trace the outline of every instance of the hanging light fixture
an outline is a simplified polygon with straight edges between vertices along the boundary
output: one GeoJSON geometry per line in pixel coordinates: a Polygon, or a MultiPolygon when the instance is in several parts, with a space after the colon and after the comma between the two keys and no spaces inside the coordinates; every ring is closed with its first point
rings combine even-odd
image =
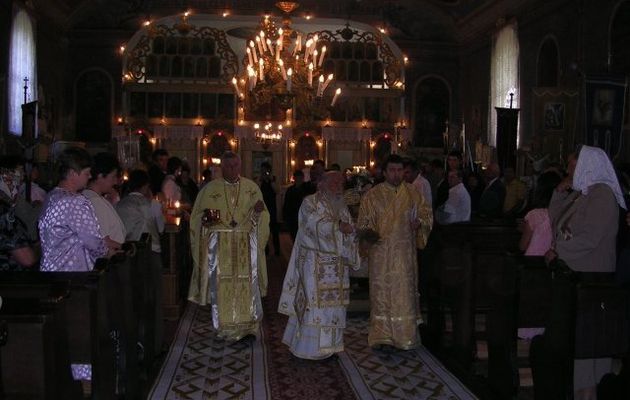
{"type": "MultiPolygon", "coordinates": [[[[294,114],[293,110],[297,107],[301,120],[324,116],[328,109],[334,106],[342,90],[337,88],[330,103],[324,101],[327,90],[334,78],[333,74],[324,74],[323,65],[328,49],[319,40],[318,34],[306,35],[292,29],[290,13],[300,6],[297,2],[284,1],[275,3],[285,14],[282,27],[278,28],[273,20],[267,15],[263,16],[256,35],[247,41],[244,73],[239,77],[234,77],[232,81],[239,103],[239,111],[242,107],[245,120],[283,121],[286,126],[290,126],[294,114]]],[[[254,130],[261,135],[282,135],[282,129],[261,130],[259,122],[259,128],[254,130]]],[[[267,127],[271,123],[264,123],[263,128],[267,127]]]]}

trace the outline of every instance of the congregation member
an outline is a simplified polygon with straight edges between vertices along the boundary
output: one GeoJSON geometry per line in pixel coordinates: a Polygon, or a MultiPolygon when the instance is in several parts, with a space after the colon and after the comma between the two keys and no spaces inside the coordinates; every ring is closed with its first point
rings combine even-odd
{"type": "MultiPolygon", "coordinates": [[[[30,203],[40,205],[45,201],[46,196],[47,192],[39,185],[40,171],[39,165],[36,163],[32,163],[30,167],[31,170],[30,175],[30,203]]],[[[21,183],[19,190],[19,195],[21,199],[26,199],[26,183],[21,183]]]]}
{"type": "Polygon", "coordinates": [[[444,164],[442,160],[438,159],[434,159],[430,164],[431,174],[428,179],[431,184],[432,196],[433,196],[432,203],[432,208],[437,208],[443,204],[446,200],[448,196],[448,186],[446,180],[446,174],[444,168],[444,164]]]}
{"type": "Polygon", "coordinates": [[[163,180],[162,184],[161,191],[168,205],[172,205],[177,201],[182,202],[182,189],[177,182],[177,180],[181,174],[183,166],[183,163],[181,159],[177,157],[170,157],[167,162],[167,173],[163,180]]]}
{"type": "Polygon", "coordinates": [[[105,257],[120,249],[120,245],[107,236],[103,236],[100,231],[100,227],[91,202],[80,193],[86,187],[91,175],[92,159],[86,150],[76,147],[65,149],[59,156],[57,170],[59,178],[59,183],[48,195],[39,222],[42,252],[41,271],[88,271],[92,269],[97,258],[105,257]]]}
{"type": "Polygon", "coordinates": [[[127,184],[128,192],[116,205],[116,211],[124,223],[126,231],[126,241],[138,241],[145,232],[151,236],[151,258],[147,265],[153,270],[146,275],[153,279],[148,286],[154,289],[146,294],[156,300],[148,302],[155,306],[153,314],[156,334],[154,338],[154,346],[159,349],[162,344],[162,336],[163,316],[161,300],[162,296],[162,264],[160,234],[164,229],[164,218],[161,210],[157,216],[152,209],[152,204],[161,204],[153,199],[150,187],[150,178],[146,171],[137,169],[130,172],[127,184]]]}
{"type": "Polygon", "coordinates": [[[182,199],[184,203],[192,205],[195,201],[199,191],[199,188],[197,184],[191,176],[191,169],[187,162],[183,162],[181,172],[181,174],[177,177],[176,182],[180,187],[182,192],[182,199]]]}
{"type": "Polygon", "coordinates": [[[516,175],[514,168],[508,166],[504,171],[503,181],[505,188],[505,199],[503,205],[503,214],[508,216],[523,215],[520,214],[527,204],[527,187],[516,175]]]}
{"type": "Polygon", "coordinates": [[[422,176],[422,174],[417,162],[407,158],[404,162],[404,180],[408,183],[412,185],[423,197],[428,206],[432,206],[432,197],[431,186],[428,180],[422,176]]]}
{"type": "Polygon", "coordinates": [[[162,188],[163,181],[167,174],[167,165],[169,157],[169,153],[164,149],[155,149],[152,154],[152,162],[148,171],[150,178],[152,194],[156,195],[161,192],[162,188]]]}
{"type": "Polygon", "coordinates": [[[484,176],[486,184],[484,189],[480,197],[479,202],[478,212],[480,216],[490,218],[498,218],[502,216],[503,208],[506,192],[504,184],[500,181],[501,171],[500,166],[496,163],[490,163],[484,171],[484,176]]]}
{"type": "Polygon", "coordinates": [[[361,202],[358,223],[360,229],[370,229],[378,233],[380,240],[371,246],[368,253],[370,305],[370,320],[368,332],[368,344],[372,347],[378,346],[387,348],[391,346],[405,350],[415,348],[421,344],[417,326],[422,320],[420,312],[417,276],[418,272],[417,253],[416,249],[425,247],[433,222],[432,211],[416,190],[403,180],[403,159],[397,155],[390,155],[383,166],[385,182],[377,185],[365,194],[361,202]]]}
{"type": "MultiPolygon", "coordinates": [[[[266,162],[261,163],[261,174],[259,178],[259,183],[264,202],[270,216],[270,231],[276,257],[280,255],[280,250],[279,227],[277,216],[276,190],[275,185],[276,178],[272,174],[271,163],[264,161],[266,162]]],[[[265,250],[265,254],[269,254],[269,248],[266,244],[265,250]]]]}
{"type": "Polygon", "coordinates": [[[538,178],[532,204],[533,208],[525,215],[522,230],[522,235],[519,244],[519,248],[527,256],[544,256],[547,251],[551,248],[553,238],[551,224],[548,207],[555,189],[560,182],[561,178],[556,172],[549,171],[542,174],[538,178]]]}
{"type": "Polygon", "coordinates": [[[484,189],[483,180],[480,174],[476,172],[474,172],[467,176],[465,182],[465,186],[471,198],[471,212],[475,214],[477,213],[479,206],[479,202],[484,189]]]}
{"type": "MultiPolygon", "coordinates": [[[[568,169],[569,176],[560,183],[553,195],[549,208],[553,231],[553,246],[545,255],[547,262],[562,260],[572,270],[580,273],[582,282],[600,282],[613,280],[616,262],[616,239],[620,207],[626,209],[625,201],[612,165],[605,152],[598,147],[582,146],[577,159],[570,157],[568,169]]],[[[554,307],[544,334],[533,339],[530,353],[535,391],[542,398],[564,398],[564,393],[571,381],[570,368],[554,361],[572,353],[569,337],[570,330],[575,329],[571,316],[575,297],[575,283],[567,279],[562,280],[554,279],[554,307]]],[[[596,387],[602,376],[611,371],[613,359],[607,358],[574,360],[573,381],[574,399],[579,400],[596,399],[596,387]]]]}
{"type": "Polygon", "coordinates": [[[36,264],[37,258],[31,246],[26,226],[22,220],[15,213],[15,204],[22,178],[18,157],[3,156],[0,162],[0,271],[17,270],[31,267],[36,264]]]}
{"type": "Polygon", "coordinates": [[[114,155],[109,153],[99,153],[94,156],[93,163],[91,170],[91,177],[88,182],[88,186],[82,193],[92,204],[100,229],[101,236],[108,237],[119,245],[125,242],[126,233],[125,226],[109,200],[104,197],[114,191],[114,187],[118,182],[120,171],[120,166],[118,161],[114,155]]]}
{"type": "Polygon", "coordinates": [[[446,202],[436,210],[436,219],[438,223],[443,225],[469,221],[471,216],[471,198],[463,183],[463,171],[460,169],[456,170],[451,170],[448,172],[447,179],[449,186],[449,193],[446,202]]]}
{"type": "MultiPolygon", "coordinates": [[[[152,198],[152,193],[150,187],[150,178],[146,171],[140,170],[133,170],[129,175],[127,185],[128,193],[116,204],[116,211],[120,217],[124,224],[126,232],[126,241],[138,241],[143,233],[149,233],[151,237],[151,243],[152,251],[157,254],[161,253],[160,233],[164,230],[164,217],[161,210],[157,216],[153,210],[155,202],[152,198]]],[[[158,255],[154,260],[161,265],[161,259],[158,255]]]]}
{"type": "Polygon", "coordinates": [[[305,195],[309,195],[314,194],[317,190],[319,181],[323,175],[325,171],[325,164],[323,160],[314,160],[313,164],[310,168],[309,175],[309,179],[304,185],[304,189],[305,195]]]}
{"type": "Polygon", "coordinates": [[[269,214],[265,208],[260,187],[253,181],[241,176],[241,160],[234,152],[225,152],[221,159],[222,178],[213,180],[200,191],[191,213],[190,228],[190,236],[193,261],[193,269],[189,292],[189,300],[201,305],[211,304],[213,326],[218,336],[230,341],[237,341],[249,335],[257,335],[262,317],[262,299],[267,293],[267,272],[264,248],[269,236],[269,214]]]}
{"type": "Polygon", "coordinates": [[[305,198],[299,210],[299,228],[285,277],[278,310],[289,317],[282,341],[296,357],[315,360],[326,358],[344,350],[343,334],[346,323],[346,308],[349,302],[349,268],[358,269],[359,265],[358,246],[354,239],[354,228],[350,214],[343,200],[343,189],[344,177],[340,172],[330,171],[325,173],[321,179],[318,192],[305,198]]]}
{"type": "Polygon", "coordinates": [[[304,174],[300,169],[293,172],[293,184],[286,190],[284,198],[283,209],[283,219],[288,228],[293,241],[295,242],[298,230],[299,212],[302,203],[305,196],[303,187],[304,181],[304,174]]]}

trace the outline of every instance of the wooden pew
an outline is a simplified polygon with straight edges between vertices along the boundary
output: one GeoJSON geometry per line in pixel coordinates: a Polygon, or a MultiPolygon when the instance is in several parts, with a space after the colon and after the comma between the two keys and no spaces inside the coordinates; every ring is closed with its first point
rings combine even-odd
{"type": "Polygon", "coordinates": [[[38,298],[3,298],[3,306],[0,312],[0,317],[4,322],[6,345],[0,348],[1,357],[0,378],[0,398],[21,398],[44,399],[81,399],[82,395],[80,384],[72,380],[66,330],[66,320],[64,304],[69,293],[66,287],[58,285],[59,291],[51,290],[48,297],[38,298]]]}
{"type": "Polygon", "coordinates": [[[97,398],[110,399],[123,395],[129,398],[135,398],[139,392],[138,340],[136,315],[133,305],[133,269],[128,257],[121,255],[108,260],[103,259],[97,260],[94,271],[86,272],[16,272],[0,274],[0,296],[8,298],[44,298],[50,290],[50,287],[63,282],[67,282],[70,293],[62,304],[66,318],[66,333],[69,346],[69,356],[71,364],[90,364],[92,368],[92,393],[97,398]]]}
{"type": "MultiPolygon", "coordinates": [[[[574,282],[568,282],[566,277],[555,278],[559,281],[554,282],[552,271],[545,263],[543,257],[507,256],[504,263],[503,284],[491,293],[491,297],[496,304],[488,314],[487,326],[488,338],[488,382],[493,391],[501,398],[509,398],[516,395],[519,387],[518,368],[516,362],[517,332],[519,328],[542,327],[551,327],[553,333],[545,339],[545,344],[540,348],[541,336],[532,341],[532,353],[535,357],[549,357],[550,363],[564,370],[553,391],[567,396],[571,393],[574,359],[597,358],[628,355],[630,347],[630,294],[627,288],[622,288],[612,283],[579,283],[581,274],[575,274],[574,282]],[[559,306],[553,296],[561,291],[569,295],[569,306],[559,306]]],[[[545,394],[550,391],[545,387],[545,394]]]]}
{"type": "Polygon", "coordinates": [[[138,275],[138,270],[132,263],[130,257],[121,254],[106,261],[109,272],[107,276],[105,292],[109,334],[114,346],[116,379],[117,384],[116,389],[117,395],[123,395],[129,398],[135,398],[140,390],[140,372],[138,356],[138,326],[137,316],[134,306],[134,275],[138,275]]]}
{"type": "Polygon", "coordinates": [[[487,313],[494,305],[493,300],[489,297],[493,286],[502,285],[503,257],[508,251],[517,249],[520,234],[512,221],[501,221],[492,223],[474,221],[469,223],[455,224],[436,227],[432,233],[430,253],[435,255],[427,267],[432,270],[428,273],[431,281],[429,293],[426,300],[428,304],[427,327],[428,341],[436,352],[441,353],[453,362],[453,367],[465,373],[470,371],[475,352],[475,313],[487,313]],[[450,346],[440,341],[444,335],[444,307],[450,307],[453,324],[453,341],[450,346]]]}
{"type": "Polygon", "coordinates": [[[502,398],[509,398],[517,393],[519,385],[519,376],[517,362],[517,328],[528,328],[543,327],[547,322],[550,309],[552,293],[552,272],[546,265],[543,257],[530,257],[518,255],[506,255],[504,259],[501,284],[495,284],[489,294],[491,301],[496,305],[488,312],[487,319],[488,363],[488,382],[492,389],[502,398]]]}
{"type": "Polygon", "coordinates": [[[178,250],[181,247],[179,238],[182,233],[181,227],[174,224],[167,224],[162,239],[162,256],[164,269],[163,276],[163,299],[162,297],[164,319],[168,321],[178,321],[183,311],[183,306],[181,288],[182,284],[181,280],[182,276],[179,265],[180,261],[178,258],[178,250]]]}
{"type": "Polygon", "coordinates": [[[134,310],[136,314],[138,333],[138,340],[143,348],[141,364],[141,374],[149,374],[157,355],[161,351],[163,335],[162,298],[162,274],[161,261],[155,259],[155,255],[151,250],[151,240],[149,234],[144,234],[138,242],[129,242],[125,245],[130,247],[131,251],[127,252],[132,267],[133,293],[134,310]]]}
{"type": "Polygon", "coordinates": [[[116,398],[115,371],[115,363],[113,345],[109,335],[106,295],[107,263],[99,262],[93,271],[87,272],[4,272],[0,274],[0,295],[4,298],[26,299],[31,298],[46,298],[52,287],[61,283],[66,283],[70,293],[62,304],[66,321],[66,332],[70,363],[77,364],[92,364],[92,391],[98,398],[111,399],[116,398]]]}

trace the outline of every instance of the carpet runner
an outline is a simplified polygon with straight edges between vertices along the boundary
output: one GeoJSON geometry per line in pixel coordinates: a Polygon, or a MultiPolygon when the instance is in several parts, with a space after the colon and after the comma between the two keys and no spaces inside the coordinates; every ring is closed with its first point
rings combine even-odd
{"type": "MultiPolygon", "coordinates": [[[[149,399],[235,399],[276,400],[305,399],[309,400],[382,399],[433,399],[468,400],[477,398],[454,377],[425,349],[387,353],[371,349],[367,343],[367,315],[349,317],[344,338],[346,350],[337,356],[318,361],[295,358],[281,341],[287,318],[276,311],[286,266],[285,257],[268,257],[269,281],[268,296],[263,300],[264,318],[257,340],[245,340],[230,344],[216,337],[212,329],[209,308],[189,303],[163,366],[149,395],[149,399]]],[[[290,248],[283,247],[283,254],[290,254],[290,248]]]]}

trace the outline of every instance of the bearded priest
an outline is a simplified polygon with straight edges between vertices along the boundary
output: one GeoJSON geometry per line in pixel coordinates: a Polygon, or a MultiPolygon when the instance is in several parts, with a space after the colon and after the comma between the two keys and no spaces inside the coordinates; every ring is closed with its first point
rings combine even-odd
{"type": "Polygon", "coordinates": [[[194,263],[189,292],[189,300],[202,305],[210,304],[213,326],[219,336],[230,341],[237,341],[249,335],[257,335],[262,317],[262,305],[261,298],[267,294],[267,275],[264,248],[269,236],[269,214],[264,205],[261,192],[257,184],[251,180],[240,176],[241,168],[241,160],[234,152],[225,152],[221,159],[222,178],[216,179],[207,184],[199,193],[191,213],[190,228],[191,249],[194,263]]]}
{"type": "Polygon", "coordinates": [[[320,182],[318,192],[305,198],[299,210],[299,226],[284,282],[282,294],[279,303],[279,312],[290,316],[282,340],[296,357],[315,360],[327,358],[335,353],[343,351],[343,332],[346,325],[346,308],[349,302],[349,275],[348,268],[358,269],[360,264],[351,217],[342,196],[344,179],[340,172],[332,171],[326,173],[320,182]]]}

